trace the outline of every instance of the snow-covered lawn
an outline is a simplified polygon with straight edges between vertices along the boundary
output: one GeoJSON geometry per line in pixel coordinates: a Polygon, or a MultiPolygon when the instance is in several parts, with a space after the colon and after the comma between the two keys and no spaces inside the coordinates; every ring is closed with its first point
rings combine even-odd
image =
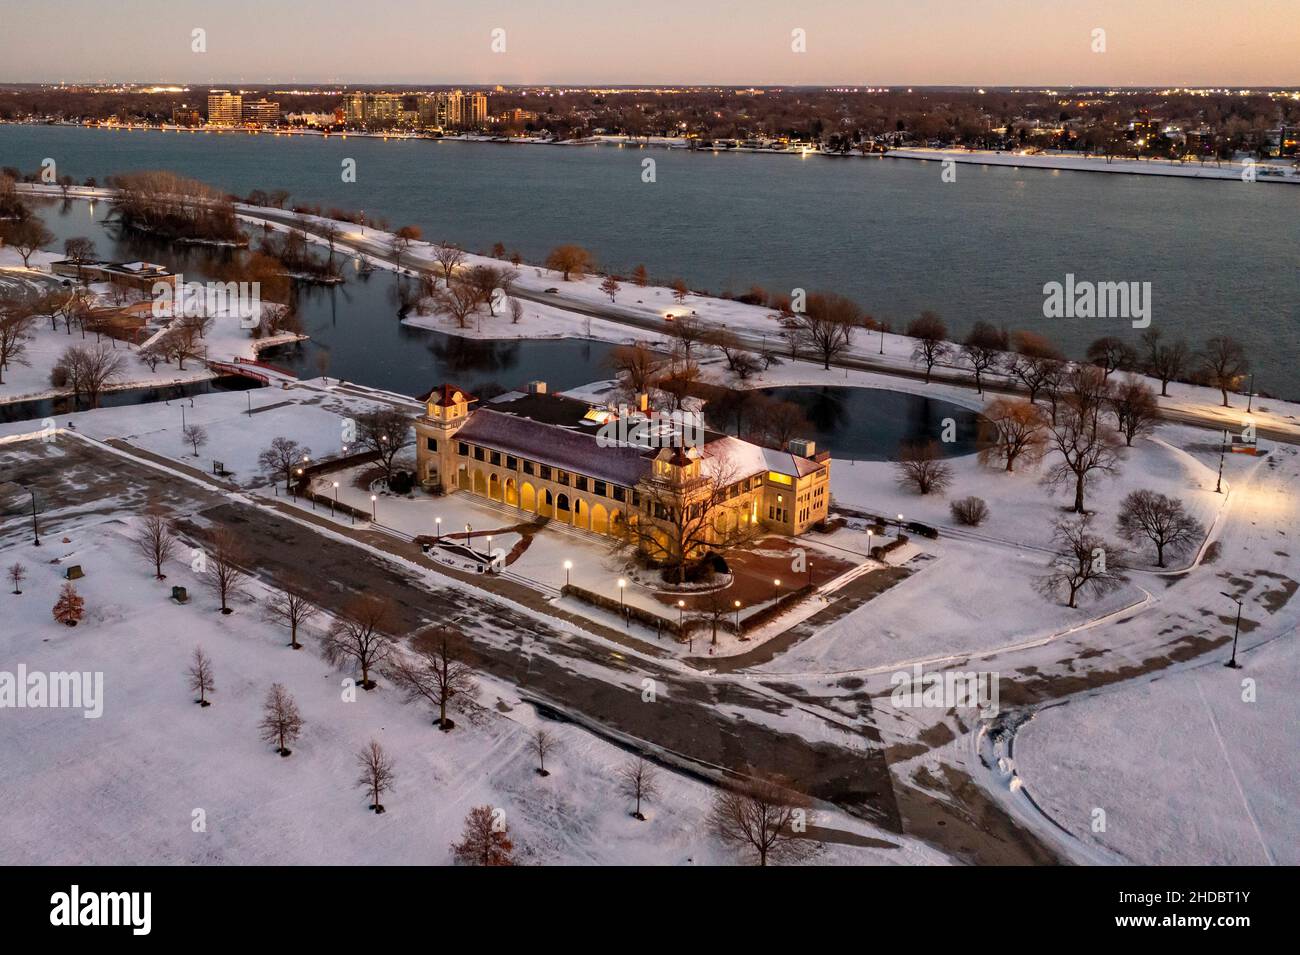
{"type": "MultiPolygon", "coordinates": [[[[449,735],[437,731],[425,706],[404,703],[389,685],[345,703],[343,677],[315,653],[316,634],[329,621],[315,620],[303,651],[290,650],[283,630],[261,620],[253,603],[241,601],[230,617],[217,613],[214,598],[189,569],[188,558],[167,565],[168,580],[156,582],[131,548],[127,523],[112,522],[68,532],[69,541],[8,548],[0,557],[6,566],[20,559],[31,572],[21,595],[0,594],[6,622],[0,640],[6,670],[102,672],[103,716],[89,720],[73,709],[6,709],[7,732],[0,734],[0,797],[9,808],[0,822],[0,862],[7,864],[446,864],[467,812],[477,804],[502,808],[522,861],[533,863],[677,864],[735,862],[737,857],[713,839],[705,823],[711,789],[693,778],[662,772],[663,795],[646,806],[649,822],[629,818],[630,805],[609,784],[627,753],[569,724],[547,723],[561,744],[547,761],[550,777],[537,776],[529,736],[540,718],[508,687],[484,680],[475,706],[449,735]],[[301,708],[307,726],[286,760],[258,738],[263,698],[273,681],[283,682],[301,708]],[[367,811],[367,796],[355,786],[357,752],[373,738],[397,761],[397,785],[381,817],[367,811]],[[75,629],[60,626],[50,616],[64,565],[79,562],[87,576],[76,584],[86,601],[87,617],[75,629]],[[194,648],[200,644],[212,660],[217,688],[210,709],[195,706],[184,676],[194,648]],[[182,607],[168,598],[172,584],[188,585],[192,602],[182,607]]],[[[889,851],[832,846],[820,853],[819,863],[938,860],[930,850],[889,851]]],[[[856,832],[872,833],[871,828],[829,812],[823,820],[856,832]]]]}
{"type": "MultiPolygon", "coordinates": [[[[84,346],[97,344],[94,335],[83,336],[76,328],[71,334],[61,325],[53,329],[48,318],[41,317],[32,325],[21,363],[13,360],[5,370],[0,388],[0,403],[72,394],[68,387],[54,387],[49,379],[64,350],[73,345],[84,346]]],[[[151,370],[139,357],[140,347],[124,341],[114,342],[105,335],[101,341],[115,349],[122,359],[122,372],[108,384],[108,390],[169,386],[210,379],[216,376],[201,359],[186,359],[184,368],[163,361],[151,370]]],[[[234,313],[213,314],[212,327],[198,344],[199,350],[213,361],[255,360],[260,350],[269,346],[300,340],[302,335],[286,332],[255,339],[234,313]]],[[[24,283],[33,287],[50,279],[49,263],[64,258],[53,253],[37,252],[31,258],[32,269],[24,269],[16,250],[0,247],[0,285],[24,283]]],[[[146,345],[161,334],[171,321],[166,314],[151,321],[140,344],[146,345]]],[[[106,283],[90,285],[90,291],[102,306],[109,305],[106,283]]]]}

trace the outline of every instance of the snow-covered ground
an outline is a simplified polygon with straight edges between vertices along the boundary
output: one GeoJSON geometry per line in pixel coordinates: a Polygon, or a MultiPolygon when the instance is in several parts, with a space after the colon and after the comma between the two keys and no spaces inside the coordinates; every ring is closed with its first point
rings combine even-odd
{"type": "Polygon", "coordinates": [[[1295,503],[1300,476],[1300,452],[1284,446],[1239,478],[1228,519],[1221,524],[1215,554],[1170,587],[1163,615],[1148,615],[1127,625],[1140,631],[1202,628],[1218,637],[1231,636],[1236,618],[1235,598],[1243,601],[1238,670],[1226,667],[1230,644],[1167,672],[1119,684],[1041,710],[1017,732],[1014,753],[1015,772],[1040,808],[1084,846],[1143,864],[1297,865],[1300,845],[1300,770],[1295,735],[1300,709],[1294,689],[1300,670],[1296,639],[1300,613],[1300,555],[1296,549],[1300,520],[1295,503]],[[1097,809],[1104,810],[1104,831],[1093,827],[1097,809]]]}
{"type": "MultiPolygon", "coordinates": [[[[0,387],[0,403],[72,394],[71,388],[51,386],[50,375],[65,349],[73,345],[95,345],[94,335],[84,338],[76,328],[70,335],[62,323],[53,329],[48,318],[40,318],[33,324],[21,363],[15,360],[5,369],[0,387]]],[[[151,370],[139,357],[140,348],[159,336],[171,323],[165,308],[164,313],[148,331],[139,346],[123,341],[114,342],[106,336],[101,340],[117,350],[123,361],[121,373],[109,383],[107,390],[156,387],[182,384],[210,379],[216,376],[201,359],[186,359],[184,369],[164,361],[151,370]]],[[[255,339],[235,314],[215,313],[211,327],[199,344],[199,350],[213,361],[255,360],[261,348],[302,339],[301,335],[286,332],[255,339]]],[[[0,285],[23,283],[33,287],[50,280],[49,262],[62,260],[63,256],[47,252],[37,252],[30,257],[31,268],[23,268],[21,258],[14,249],[0,248],[0,285]]],[[[88,287],[101,305],[108,305],[106,284],[98,283],[88,287]]]]}
{"type": "MultiPolygon", "coordinates": [[[[18,709],[6,711],[7,732],[0,734],[0,796],[8,807],[0,826],[0,862],[7,864],[446,864],[468,811],[479,804],[502,808],[521,861],[536,864],[726,864],[740,860],[713,839],[705,823],[711,787],[677,773],[661,772],[663,794],[645,805],[648,822],[631,819],[630,805],[609,783],[629,754],[570,724],[546,723],[559,740],[545,778],[537,776],[529,737],[540,719],[512,688],[484,680],[475,705],[457,714],[458,727],[448,735],[435,730],[426,707],[407,703],[388,685],[345,703],[341,672],[323,662],[313,647],[327,620],[314,620],[302,651],[289,650],[284,630],[261,620],[252,601],[241,600],[232,616],[217,614],[214,599],[182,560],[167,565],[168,580],[157,582],[130,544],[131,523],[113,520],[46,541],[43,547],[15,546],[2,552],[4,566],[20,560],[31,570],[21,595],[1,594],[6,621],[0,639],[6,669],[103,673],[103,716],[87,720],[79,709],[18,709]],[[307,724],[289,759],[278,758],[256,729],[271,682],[282,682],[297,701],[307,724]],[[380,817],[368,812],[366,794],[354,786],[357,752],[374,738],[396,759],[397,782],[380,817]],[[79,563],[87,574],[76,586],[86,601],[87,617],[75,628],[62,627],[49,616],[66,564],[79,563]],[[211,658],[217,684],[211,708],[195,706],[184,675],[197,645],[211,658]],[[188,586],[192,600],[184,607],[168,599],[172,584],[188,586]]],[[[923,848],[884,850],[832,845],[816,856],[819,864],[940,861],[937,853],[923,848]]],[[[820,821],[876,836],[871,827],[828,811],[820,821]]]]}

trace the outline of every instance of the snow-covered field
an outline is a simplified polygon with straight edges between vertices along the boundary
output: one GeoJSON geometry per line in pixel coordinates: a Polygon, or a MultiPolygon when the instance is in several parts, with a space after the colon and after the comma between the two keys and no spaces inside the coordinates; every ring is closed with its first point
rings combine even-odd
{"type": "MultiPolygon", "coordinates": [[[[87,720],[79,709],[5,710],[7,731],[0,735],[0,797],[9,808],[0,822],[0,862],[83,864],[446,864],[468,811],[479,804],[502,808],[522,862],[541,864],[727,864],[742,860],[712,837],[705,823],[712,790],[694,779],[662,771],[662,796],[648,803],[646,823],[630,818],[630,805],[609,784],[629,754],[572,725],[547,722],[561,743],[547,763],[551,776],[538,777],[529,738],[540,717],[509,687],[487,681],[450,735],[435,730],[426,707],[405,703],[388,684],[345,703],[343,681],[350,674],[325,664],[313,647],[327,620],[315,619],[301,652],[288,649],[285,631],[261,619],[252,601],[240,601],[230,616],[218,614],[215,599],[183,561],[172,561],[160,583],[132,550],[130,522],[110,520],[34,546],[9,547],[0,556],[5,566],[21,560],[30,570],[21,595],[0,594],[6,622],[0,643],[5,669],[103,673],[103,715],[87,720]],[[307,724],[290,757],[282,760],[258,736],[262,703],[271,682],[282,682],[296,699],[307,724]],[[356,753],[373,737],[397,760],[397,784],[381,817],[368,812],[366,795],[354,786],[356,753]],[[76,562],[87,574],[77,585],[88,614],[77,628],[65,628],[49,616],[66,566],[76,562]],[[201,645],[214,664],[216,691],[210,708],[195,706],[184,676],[194,647],[201,645]],[[193,599],[184,607],[168,599],[171,584],[186,585],[193,599]]],[[[816,856],[819,864],[940,861],[929,849],[882,850],[831,845],[816,856]]],[[[871,827],[828,811],[817,820],[872,835],[871,827]]]]}

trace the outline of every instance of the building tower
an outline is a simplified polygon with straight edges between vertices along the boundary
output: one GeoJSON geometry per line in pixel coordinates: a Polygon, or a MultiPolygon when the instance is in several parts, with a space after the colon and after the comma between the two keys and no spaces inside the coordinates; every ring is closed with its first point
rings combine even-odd
{"type": "Polygon", "coordinates": [[[475,397],[453,385],[443,384],[420,398],[425,403],[426,413],[415,421],[418,478],[424,487],[451,492],[456,489],[455,473],[456,461],[454,436],[470,417],[469,405],[478,402],[475,397]]]}

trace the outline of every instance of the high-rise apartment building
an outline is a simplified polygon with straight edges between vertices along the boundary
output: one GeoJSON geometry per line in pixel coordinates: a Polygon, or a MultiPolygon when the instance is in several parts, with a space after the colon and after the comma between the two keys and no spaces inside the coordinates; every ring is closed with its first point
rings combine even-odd
{"type": "Polygon", "coordinates": [[[232,126],[241,124],[242,119],[242,96],[238,93],[232,93],[227,90],[210,90],[208,96],[208,125],[232,126]]]}

